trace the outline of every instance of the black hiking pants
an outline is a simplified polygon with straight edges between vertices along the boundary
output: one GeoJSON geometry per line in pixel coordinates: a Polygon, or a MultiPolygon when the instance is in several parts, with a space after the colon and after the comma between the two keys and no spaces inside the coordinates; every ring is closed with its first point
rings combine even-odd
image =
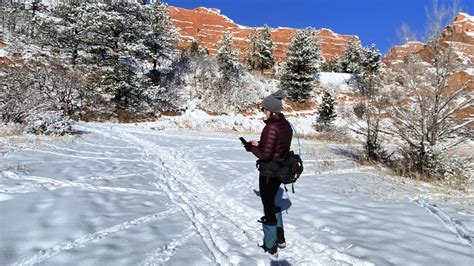
{"type": "Polygon", "coordinates": [[[260,195],[262,202],[264,211],[265,219],[265,223],[269,225],[276,225],[277,221],[275,213],[276,209],[275,202],[275,198],[279,189],[281,182],[276,178],[259,175],[259,185],[260,195]]]}

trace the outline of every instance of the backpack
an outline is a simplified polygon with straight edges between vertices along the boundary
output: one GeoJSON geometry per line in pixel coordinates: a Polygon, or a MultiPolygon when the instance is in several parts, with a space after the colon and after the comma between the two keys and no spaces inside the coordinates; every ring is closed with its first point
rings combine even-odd
{"type": "MultiPolygon", "coordinates": [[[[273,176],[279,179],[284,185],[288,184],[292,184],[292,190],[294,194],[294,184],[302,174],[304,168],[303,166],[303,162],[299,154],[295,154],[293,151],[289,151],[283,158],[275,158],[269,162],[264,162],[260,160],[257,161],[257,168],[271,171],[273,176]]],[[[286,185],[285,190],[287,191],[286,185]]]]}
{"type": "Polygon", "coordinates": [[[280,165],[278,170],[277,175],[283,184],[291,184],[297,181],[304,169],[302,160],[300,155],[296,154],[292,151],[289,151],[283,159],[276,158],[277,163],[280,165]]]}

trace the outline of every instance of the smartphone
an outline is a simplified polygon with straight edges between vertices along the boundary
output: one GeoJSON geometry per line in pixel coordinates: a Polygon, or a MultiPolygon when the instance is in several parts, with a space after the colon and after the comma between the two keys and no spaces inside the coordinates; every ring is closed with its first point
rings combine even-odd
{"type": "Polygon", "coordinates": [[[247,142],[243,137],[239,137],[239,138],[243,145],[246,145],[247,143],[247,142]]]}

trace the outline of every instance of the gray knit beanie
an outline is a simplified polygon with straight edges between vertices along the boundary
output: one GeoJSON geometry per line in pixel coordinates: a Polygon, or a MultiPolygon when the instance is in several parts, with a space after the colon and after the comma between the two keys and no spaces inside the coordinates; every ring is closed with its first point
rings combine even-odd
{"type": "Polygon", "coordinates": [[[278,90],[278,91],[270,95],[265,98],[264,99],[262,103],[263,108],[269,111],[276,113],[281,113],[281,112],[283,108],[282,103],[282,99],[284,98],[284,94],[282,90],[278,90]]]}

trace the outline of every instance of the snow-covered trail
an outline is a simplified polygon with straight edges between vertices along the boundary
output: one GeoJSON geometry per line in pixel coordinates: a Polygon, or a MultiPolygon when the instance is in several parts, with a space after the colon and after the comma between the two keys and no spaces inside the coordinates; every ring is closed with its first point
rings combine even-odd
{"type": "MultiPolygon", "coordinates": [[[[153,131],[139,126],[114,124],[80,124],[80,128],[86,132],[75,141],[62,143],[46,142],[38,147],[25,147],[4,153],[0,163],[1,177],[0,194],[1,226],[0,261],[16,265],[42,264],[47,265],[63,265],[73,262],[77,265],[214,265],[267,265],[271,264],[322,265],[418,264],[446,264],[469,265],[474,263],[472,242],[474,219],[467,214],[449,215],[450,210],[442,211],[442,207],[420,200],[382,201],[365,193],[372,181],[380,177],[374,169],[356,165],[334,147],[322,148],[325,158],[308,158],[304,177],[296,185],[297,194],[278,193],[278,204],[283,207],[288,247],[280,252],[278,258],[268,256],[256,245],[263,239],[260,225],[256,221],[261,215],[261,205],[258,193],[258,180],[253,157],[240,146],[237,137],[229,134],[212,134],[153,131]]],[[[382,195],[389,188],[379,188],[382,195]]]]}

